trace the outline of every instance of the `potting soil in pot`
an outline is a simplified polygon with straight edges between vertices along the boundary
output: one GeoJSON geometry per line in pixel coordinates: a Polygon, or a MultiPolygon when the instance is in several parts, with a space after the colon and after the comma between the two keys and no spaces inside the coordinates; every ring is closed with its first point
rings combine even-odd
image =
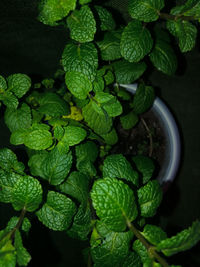
{"type": "Polygon", "coordinates": [[[141,115],[141,118],[136,126],[129,130],[124,130],[119,122],[116,128],[119,139],[118,143],[114,146],[111,152],[114,153],[120,153],[128,157],[128,158],[134,156],[139,155],[150,156],[155,162],[156,167],[155,176],[159,171],[164,161],[165,157],[165,148],[166,140],[162,126],[153,111],[149,109],[149,111],[141,115]],[[149,133],[144,124],[144,122],[150,131],[152,139],[152,146],[150,140],[149,133]]]}

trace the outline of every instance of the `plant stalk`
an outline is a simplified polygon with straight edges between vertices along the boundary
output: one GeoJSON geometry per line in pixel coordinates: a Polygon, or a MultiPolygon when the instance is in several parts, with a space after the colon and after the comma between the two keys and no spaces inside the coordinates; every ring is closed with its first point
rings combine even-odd
{"type": "Polygon", "coordinates": [[[161,19],[170,20],[178,21],[177,20],[179,19],[187,21],[195,20],[196,19],[192,16],[176,15],[169,14],[165,13],[160,13],[159,15],[161,19]]]}
{"type": "Polygon", "coordinates": [[[141,233],[138,230],[130,221],[127,221],[127,225],[129,228],[134,234],[141,242],[145,247],[150,255],[151,255],[164,267],[169,267],[168,263],[166,262],[164,258],[163,258],[155,251],[155,247],[154,247],[148,243],[141,233]]]}
{"type": "Polygon", "coordinates": [[[149,143],[150,141],[149,152],[149,157],[151,157],[153,152],[153,140],[151,132],[147,124],[143,118],[141,118],[141,120],[145,128],[148,133],[149,143]]]}
{"type": "Polygon", "coordinates": [[[26,214],[26,211],[25,206],[21,211],[21,213],[18,221],[16,225],[11,232],[10,237],[11,235],[11,239],[14,239],[15,233],[21,226],[23,222],[25,214],[26,214]]]}
{"type": "Polygon", "coordinates": [[[23,208],[20,215],[19,219],[16,225],[12,230],[13,231],[7,232],[9,233],[4,234],[0,240],[1,241],[5,238],[9,237],[8,238],[13,240],[14,238],[15,233],[20,227],[23,221],[26,211],[26,210],[27,209],[23,208]]]}
{"type": "Polygon", "coordinates": [[[89,251],[88,258],[87,267],[92,267],[92,262],[91,253],[89,251]]]}

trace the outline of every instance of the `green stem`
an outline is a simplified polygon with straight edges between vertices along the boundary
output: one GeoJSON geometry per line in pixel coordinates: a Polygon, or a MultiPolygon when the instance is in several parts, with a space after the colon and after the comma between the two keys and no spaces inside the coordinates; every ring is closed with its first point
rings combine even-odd
{"type": "Polygon", "coordinates": [[[2,238],[0,240],[1,241],[4,239],[9,238],[7,239],[12,239],[13,241],[15,233],[20,227],[23,221],[26,211],[26,210],[27,209],[23,208],[20,215],[19,219],[16,225],[12,230],[12,231],[9,232],[2,236],[2,238]]]}
{"type": "Polygon", "coordinates": [[[149,146],[149,157],[152,157],[153,149],[153,140],[151,132],[146,122],[142,117],[141,119],[142,123],[144,126],[148,134],[149,142],[150,143],[149,146]]]}
{"type": "Polygon", "coordinates": [[[143,236],[132,223],[128,221],[127,224],[129,228],[139,240],[140,240],[147,250],[149,250],[151,246],[146,240],[143,236]]]}
{"type": "Polygon", "coordinates": [[[179,19],[189,21],[194,20],[196,19],[192,16],[177,15],[173,15],[165,13],[160,13],[159,15],[161,19],[169,20],[173,20],[175,21],[179,19]]]}
{"type": "Polygon", "coordinates": [[[92,267],[92,262],[91,253],[89,252],[88,256],[88,260],[87,267],[92,267]]]}
{"type": "Polygon", "coordinates": [[[11,232],[10,237],[11,235],[11,239],[13,239],[16,231],[20,228],[23,222],[26,211],[25,206],[21,211],[21,213],[18,221],[16,225],[11,232]]]}
{"type": "Polygon", "coordinates": [[[163,258],[155,251],[155,247],[149,244],[143,236],[133,224],[129,221],[127,221],[127,225],[129,228],[134,234],[141,242],[145,247],[150,255],[151,255],[164,267],[169,267],[168,263],[166,262],[164,258],[163,258]]]}

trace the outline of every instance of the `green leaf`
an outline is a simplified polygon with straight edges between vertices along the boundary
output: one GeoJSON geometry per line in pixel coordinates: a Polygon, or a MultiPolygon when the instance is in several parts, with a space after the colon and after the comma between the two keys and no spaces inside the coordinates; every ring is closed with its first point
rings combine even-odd
{"type": "Polygon", "coordinates": [[[185,2],[184,5],[180,5],[176,6],[175,7],[171,9],[170,14],[176,15],[180,15],[193,16],[196,18],[196,13],[198,13],[199,5],[199,0],[189,0],[185,2]],[[197,12],[194,12],[195,11],[197,12]]]}
{"type": "Polygon", "coordinates": [[[137,62],[144,58],[144,56],[148,54],[151,50],[153,45],[153,41],[150,32],[144,27],[140,21],[134,21],[136,20],[129,22],[127,26],[125,27],[123,32],[122,34],[120,48],[121,46],[121,53],[124,58],[130,62],[137,62]]]}
{"type": "Polygon", "coordinates": [[[7,106],[8,108],[15,109],[16,109],[19,103],[17,98],[13,93],[9,91],[6,91],[2,94],[0,94],[0,101],[1,99],[5,106],[7,106]]]}
{"type": "Polygon", "coordinates": [[[96,236],[99,239],[105,238],[108,234],[112,233],[113,231],[109,229],[107,225],[102,221],[97,219],[96,224],[94,228],[94,232],[92,234],[90,241],[91,247],[95,247],[95,246],[100,244],[102,242],[100,241],[97,245],[96,240],[96,236]]]}
{"type": "Polygon", "coordinates": [[[57,185],[63,182],[67,176],[71,168],[72,164],[72,156],[71,152],[60,152],[58,148],[57,147],[55,148],[49,152],[45,151],[40,151],[37,153],[31,156],[29,160],[28,165],[30,168],[31,174],[35,176],[38,176],[46,180],[51,184],[53,185],[57,185]]]}
{"type": "Polygon", "coordinates": [[[72,225],[70,229],[66,231],[68,232],[67,233],[70,237],[75,238],[81,240],[86,240],[88,239],[88,235],[91,231],[92,227],[92,217],[91,210],[89,206],[89,204],[86,208],[81,205],[80,206],[78,210],[78,211],[74,217],[74,220],[72,225]]]}
{"type": "Polygon", "coordinates": [[[104,89],[105,85],[109,85],[113,83],[115,80],[115,79],[112,68],[110,65],[106,65],[97,71],[97,75],[95,81],[94,85],[93,83],[94,88],[93,91],[97,93],[98,92],[102,92],[104,89]],[[98,83],[100,84],[97,84],[98,83]]]}
{"type": "Polygon", "coordinates": [[[124,262],[122,266],[123,267],[141,267],[141,262],[140,258],[138,254],[134,252],[131,252],[127,257],[124,262]]]}
{"type": "Polygon", "coordinates": [[[0,94],[4,92],[7,88],[7,83],[4,77],[0,75],[0,94]]]}
{"type": "Polygon", "coordinates": [[[198,221],[194,221],[196,222],[193,222],[192,226],[180,232],[176,235],[161,241],[157,246],[157,248],[158,250],[163,252],[165,256],[170,256],[179,252],[183,251],[188,250],[196,244],[200,239],[200,222],[198,221]]]}
{"type": "Polygon", "coordinates": [[[48,157],[49,153],[46,151],[38,151],[38,152],[34,154],[29,158],[28,165],[30,169],[31,174],[34,176],[36,176],[43,177],[43,173],[42,169],[43,163],[48,157]]]}
{"type": "Polygon", "coordinates": [[[1,253],[1,249],[6,245],[6,243],[10,241],[11,234],[9,232],[6,228],[0,231],[0,258],[2,257],[4,253],[1,253]]]}
{"type": "Polygon", "coordinates": [[[100,245],[92,247],[91,250],[91,255],[96,267],[104,266],[105,267],[110,267],[111,265],[115,265],[116,267],[120,267],[128,255],[129,251],[130,242],[132,238],[132,233],[130,232],[118,232],[120,233],[113,232],[109,232],[102,241],[100,245]]]}
{"type": "Polygon", "coordinates": [[[89,80],[93,81],[96,75],[98,64],[98,57],[97,50],[94,45],[93,43],[85,43],[83,44],[67,44],[63,52],[62,57],[62,64],[65,71],[66,72],[73,72],[73,71],[81,73],[85,75],[89,80]]]}
{"type": "MultiPolygon", "coordinates": [[[[48,125],[54,126],[53,127],[54,132],[58,131],[57,135],[60,136],[62,135],[61,132],[64,132],[63,127],[64,126],[68,125],[68,124],[70,120],[66,120],[65,118],[53,118],[48,120],[48,125]]],[[[73,106],[73,107],[75,110],[76,111],[77,111],[76,107],[73,106]]],[[[71,112],[73,111],[73,110],[70,106],[71,112]]],[[[59,137],[58,139],[60,139],[59,137]]]]}
{"type": "Polygon", "coordinates": [[[70,112],[69,106],[66,101],[65,101],[55,93],[48,93],[41,94],[41,98],[39,101],[40,106],[38,109],[38,110],[40,113],[54,117],[59,117],[63,115],[68,115],[70,112]]]}
{"type": "Polygon", "coordinates": [[[65,196],[59,193],[53,191],[49,191],[47,196],[47,200],[40,210],[36,212],[36,214],[39,220],[47,227],[53,230],[58,231],[62,231],[68,229],[71,224],[74,215],[75,215],[76,211],[76,207],[73,201],[65,196]]]}
{"type": "MultiPolygon", "coordinates": [[[[140,240],[138,239],[134,241],[133,246],[133,250],[139,255],[141,260],[143,264],[146,262],[150,261],[151,264],[152,262],[152,261],[149,257],[148,251],[147,250],[140,240]]],[[[149,267],[153,265],[147,265],[149,267]]],[[[142,265],[144,266],[146,267],[146,265],[142,265]]]]}
{"type": "Polygon", "coordinates": [[[144,84],[140,84],[138,87],[134,96],[133,105],[133,110],[136,114],[140,114],[145,112],[146,111],[152,106],[155,96],[155,95],[153,87],[149,86],[145,86],[144,84]]]}
{"type": "Polygon", "coordinates": [[[132,158],[138,170],[142,175],[142,183],[144,184],[148,182],[151,178],[155,169],[155,166],[152,159],[148,157],[142,155],[138,155],[132,158]]]}
{"type": "MultiPolygon", "coordinates": [[[[0,251],[2,247],[8,242],[10,238],[10,233],[9,235],[7,229],[2,229],[4,230],[0,230],[0,251]]],[[[1,253],[0,255],[2,256],[1,253]]]]}
{"type": "Polygon", "coordinates": [[[96,176],[96,170],[93,163],[88,159],[86,158],[87,159],[78,160],[76,164],[76,166],[77,170],[90,177],[92,177],[96,176]]]}
{"type": "Polygon", "coordinates": [[[88,197],[89,191],[89,185],[90,177],[89,177],[84,174],[80,172],[75,171],[73,172],[72,172],[65,182],[59,186],[59,189],[66,194],[71,196],[75,198],[81,203],[82,203],[83,207],[86,205],[88,197]]]}
{"type": "MultiPolygon", "coordinates": [[[[11,218],[7,224],[6,228],[5,229],[5,230],[7,233],[13,230],[16,226],[20,218],[15,216],[11,217],[11,218]]],[[[21,228],[24,232],[28,232],[30,230],[31,224],[28,218],[25,217],[23,220],[23,222],[21,228]]]]}
{"type": "Polygon", "coordinates": [[[107,117],[111,117],[109,116],[108,116],[107,112],[103,109],[101,104],[96,101],[92,99],[91,102],[92,107],[94,110],[95,113],[96,111],[99,115],[107,117]]]}
{"type": "Polygon", "coordinates": [[[61,141],[62,141],[66,142],[69,146],[73,146],[78,144],[84,140],[87,134],[85,130],[83,128],[74,126],[66,126],[68,127],[64,127],[65,132],[63,137],[61,141]]]}
{"type": "Polygon", "coordinates": [[[122,125],[123,129],[128,129],[126,130],[133,128],[137,123],[139,119],[137,115],[138,114],[136,114],[132,111],[129,112],[129,113],[120,117],[120,121],[122,125]]]}
{"type": "Polygon", "coordinates": [[[79,3],[82,5],[86,4],[91,2],[93,0],[79,0],[79,3]]]}
{"type": "Polygon", "coordinates": [[[40,12],[38,18],[42,23],[53,26],[58,24],[56,22],[62,19],[68,15],[70,11],[75,9],[76,5],[76,0],[42,0],[39,6],[39,10],[40,12]]]}
{"type": "Polygon", "coordinates": [[[109,133],[103,134],[101,136],[104,140],[106,144],[111,145],[113,145],[117,143],[118,141],[118,136],[116,130],[113,128],[109,133]]]}
{"type": "Polygon", "coordinates": [[[103,178],[105,179],[100,179],[94,182],[91,193],[92,202],[95,209],[98,217],[105,223],[110,230],[115,231],[124,231],[126,228],[127,221],[133,221],[137,216],[137,207],[135,202],[135,198],[132,190],[127,185],[120,181],[114,178],[103,178]]]}
{"type": "Polygon", "coordinates": [[[103,91],[105,86],[103,77],[97,74],[97,76],[96,76],[94,81],[93,82],[93,91],[96,92],[94,93],[99,92],[103,91]]]}
{"type": "Polygon", "coordinates": [[[47,123],[43,123],[39,122],[41,123],[36,123],[32,124],[31,130],[43,130],[50,131],[50,125],[46,124],[47,123]]]}
{"type": "Polygon", "coordinates": [[[23,103],[21,107],[15,110],[7,108],[4,115],[4,119],[7,126],[11,132],[13,132],[22,129],[28,128],[31,126],[32,122],[31,112],[30,108],[27,104],[23,103]]]}
{"type": "Polygon", "coordinates": [[[31,149],[38,150],[42,150],[48,148],[52,145],[53,141],[52,135],[51,134],[48,130],[44,129],[33,129],[22,137],[25,139],[23,141],[24,145],[31,149]]]}
{"type": "MultiPolygon", "coordinates": [[[[84,119],[90,128],[94,130],[97,134],[103,134],[107,133],[111,130],[112,124],[112,120],[105,111],[105,113],[100,113],[96,110],[94,105],[95,105],[94,101],[91,100],[89,104],[84,107],[83,106],[82,112],[84,119]]],[[[99,106],[100,112],[102,112],[100,107],[99,106]]],[[[98,108],[97,104],[96,103],[96,108],[98,108]]]]}
{"type": "Polygon", "coordinates": [[[103,77],[105,81],[105,84],[108,85],[112,84],[115,80],[115,78],[112,71],[108,69],[104,76],[103,77]]]}
{"type": "Polygon", "coordinates": [[[145,237],[145,239],[148,241],[152,244],[154,245],[158,245],[161,241],[167,238],[167,236],[165,232],[159,227],[154,225],[146,224],[143,230],[144,231],[140,233],[145,237]]]}
{"type": "Polygon", "coordinates": [[[159,70],[168,75],[170,75],[174,74],[177,68],[177,59],[174,51],[171,46],[167,43],[161,40],[157,40],[154,48],[150,54],[150,59],[155,67],[159,70]]]}
{"type": "Polygon", "coordinates": [[[16,210],[20,210],[24,208],[28,211],[32,212],[33,211],[37,209],[42,200],[42,189],[41,185],[38,180],[30,176],[20,176],[17,180],[13,188],[12,197],[12,204],[14,209],[16,210]]]}
{"type": "Polygon", "coordinates": [[[108,93],[102,92],[97,92],[94,98],[99,105],[103,110],[101,111],[102,115],[104,114],[104,110],[105,110],[107,114],[111,117],[119,116],[122,112],[122,107],[120,103],[115,96],[112,95],[108,93]]]}
{"type": "Polygon", "coordinates": [[[67,140],[63,140],[61,139],[56,146],[56,147],[61,154],[65,154],[65,153],[69,152],[69,144],[65,141],[67,140]]]}
{"type": "Polygon", "coordinates": [[[42,80],[41,84],[44,85],[45,88],[48,89],[52,89],[54,86],[55,80],[51,79],[46,79],[42,80]]]}
{"type": "Polygon", "coordinates": [[[96,23],[92,12],[88,6],[82,6],[80,10],[75,10],[67,19],[67,26],[69,27],[71,39],[73,39],[81,43],[83,43],[93,41],[95,32],[96,32],[96,23]]]}
{"type": "Polygon", "coordinates": [[[103,165],[103,177],[118,178],[124,179],[128,181],[131,181],[133,184],[138,185],[138,173],[132,169],[132,167],[128,160],[121,154],[113,154],[115,155],[110,155],[105,158],[103,165]]]}
{"type": "Polygon", "coordinates": [[[97,147],[95,143],[91,141],[86,141],[88,142],[79,145],[75,148],[77,160],[79,160],[86,159],[86,158],[92,162],[96,162],[95,161],[98,155],[98,151],[99,152],[97,147]]]}
{"type": "Polygon", "coordinates": [[[167,21],[167,28],[170,32],[173,35],[178,38],[178,42],[181,52],[187,52],[193,49],[195,45],[196,40],[197,32],[196,26],[195,26],[191,23],[187,21],[177,20],[178,21],[173,21],[169,20],[171,21],[167,21]]]}
{"type": "Polygon", "coordinates": [[[82,120],[82,115],[79,109],[81,109],[86,105],[88,104],[89,100],[88,98],[84,99],[80,99],[75,97],[76,96],[72,96],[73,100],[74,103],[75,101],[75,109],[74,107],[75,115],[77,115],[77,116],[78,121],[79,120],[82,120]],[[77,113],[77,107],[79,112],[78,115],[77,113]]]}
{"type": "Polygon", "coordinates": [[[31,223],[28,218],[25,217],[22,224],[22,230],[27,233],[28,233],[31,227],[31,223]]]}
{"type": "Polygon", "coordinates": [[[23,163],[19,162],[18,163],[17,157],[14,152],[7,148],[3,148],[1,149],[0,150],[0,168],[1,168],[6,171],[10,172],[12,171],[16,172],[20,174],[23,174],[24,172],[24,168],[25,168],[23,163]]]}
{"type": "Polygon", "coordinates": [[[5,229],[5,233],[6,231],[7,233],[13,230],[13,227],[14,229],[17,224],[19,220],[19,218],[15,216],[13,216],[13,218],[12,216],[10,220],[9,220],[5,229]]]}
{"type": "Polygon", "coordinates": [[[19,145],[24,143],[24,140],[26,136],[30,133],[30,130],[28,129],[20,129],[18,130],[13,132],[10,137],[10,143],[14,145],[19,145]]]}
{"type": "Polygon", "coordinates": [[[12,241],[10,240],[1,248],[0,249],[0,266],[3,267],[15,267],[16,265],[16,258],[15,249],[13,245],[12,246],[12,241]]]}
{"type": "Polygon", "coordinates": [[[7,172],[1,169],[0,170],[0,201],[5,203],[9,203],[12,202],[13,197],[12,192],[13,194],[13,189],[18,180],[22,177],[21,176],[13,172],[7,172]]]}
{"type": "Polygon", "coordinates": [[[117,87],[117,92],[116,92],[118,97],[121,98],[121,99],[126,101],[131,99],[132,98],[132,94],[125,89],[126,88],[121,87],[117,87]]]}
{"type": "Polygon", "coordinates": [[[8,83],[8,90],[12,91],[18,98],[22,98],[21,97],[26,94],[26,92],[30,89],[31,85],[31,80],[26,74],[22,74],[18,73],[20,74],[14,74],[10,75],[7,79],[8,83]]]}
{"type": "Polygon", "coordinates": [[[162,191],[159,182],[156,180],[152,180],[154,181],[150,181],[145,185],[138,190],[138,201],[140,208],[141,212],[141,216],[146,217],[151,217],[155,215],[156,211],[160,204],[162,199],[162,191]]]}
{"type": "Polygon", "coordinates": [[[100,27],[102,31],[111,31],[115,29],[115,21],[114,21],[111,13],[105,8],[101,6],[97,6],[96,4],[95,9],[96,10],[99,17],[100,23],[100,27]]]}
{"type": "Polygon", "coordinates": [[[64,128],[60,126],[55,126],[54,131],[54,136],[59,142],[61,140],[64,134],[64,128]]]}
{"type": "Polygon", "coordinates": [[[197,0],[193,0],[193,1],[188,0],[184,6],[187,7],[184,10],[184,15],[187,16],[192,16],[195,18],[193,19],[197,19],[200,20],[200,2],[197,0]]]}
{"type": "Polygon", "coordinates": [[[73,95],[79,99],[86,99],[88,95],[89,92],[92,91],[92,84],[88,78],[83,74],[79,72],[71,71],[73,72],[67,72],[65,76],[65,81],[67,86],[69,90],[73,95]]]}
{"type": "Polygon", "coordinates": [[[14,245],[16,250],[17,262],[19,266],[27,266],[31,259],[31,257],[27,250],[24,247],[22,242],[22,238],[20,233],[18,230],[15,232],[15,236],[14,245]]]}
{"type": "MultiPolygon", "coordinates": [[[[156,261],[154,260],[152,263],[149,261],[143,265],[145,266],[150,266],[148,265],[149,263],[151,267],[151,265],[154,267],[162,267],[162,265],[156,261]],[[145,265],[145,264],[146,264],[147,265],[145,265]]],[[[170,267],[180,267],[182,266],[178,266],[170,265],[170,267]]]]}
{"type": "Polygon", "coordinates": [[[128,11],[132,18],[140,20],[145,22],[149,22],[157,20],[159,17],[160,10],[165,6],[164,0],[129,0],[128,11]]]}
{"type": "Polygon", "coordinates": [[[48,151],[48,156],[44,156],[44,160],[42,161],[41,170],[41,177],[47,180],[50,184],[55,185],[61,184],[64,181],[68,174],[71,168],[72,164],[72,154],[71,152],[67,153],[62,153],[56,148],[52,149],[49,153],[48,151]]]}
{"type": "Polygon", "coordinates": [[[120,30],[116,31],[106,32],[102,41],[97,42],[98,47],[100,48],[101,53],[101,57],[102,59],[107,61],[114,60],[121,58],[120,44],[121,36],[121,30],[119,31],[120,30]]]}
{"type": "Polygon", "coordinates": [[[115,73],[116,78],[116,82],[122,84],[128,84],[132,83],[136,80],[144,73],[146,69],[146,65],[144,62],[136,63],[131,63],[125,60],[119,60],[121,61],[114,62],[113,65],[115,73]]]}
{"type": "Polygon", "coordinates": [[[44,115],[33,109],[32,110],[32,120],[33,124],[36,123],[36,124],[41,122],[43,118],[44,115]]]}
{"type": "Polygon", "coordinates": [[[92,177],[96,175],[96,170],[93,164],[95,161],[97,157],[99,152],[95,143],[91,141],[87,141],[87,142],[78,146],[76,146],[76,153],[77,161],[76,166],[79,171],[90,177],[92,177]]]}

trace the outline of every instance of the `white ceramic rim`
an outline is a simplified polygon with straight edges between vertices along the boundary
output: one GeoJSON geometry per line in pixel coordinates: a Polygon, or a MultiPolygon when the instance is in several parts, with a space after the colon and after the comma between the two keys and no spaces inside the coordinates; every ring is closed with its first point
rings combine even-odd
{"type": "MultiPolygon", "coordinates": [[[[164,184],[173,181],[177,173],[180,163],[181,147],[180,136],[178,128],[174,118],[172,114],[164,102],[158,97],[156,97],[152,107],[152,111],[160,115],[159,116],[158,118],[160,122],[163,127],[164,133],[165,133],[167,142],[166,143],[166,157],[165,157],[163,166],[162,166],[157,178],[161,184],[164,184]]],[[[137,88],[137,84],[121,84],[119,85],[132,93],[135,93],[137,88]]]]}

